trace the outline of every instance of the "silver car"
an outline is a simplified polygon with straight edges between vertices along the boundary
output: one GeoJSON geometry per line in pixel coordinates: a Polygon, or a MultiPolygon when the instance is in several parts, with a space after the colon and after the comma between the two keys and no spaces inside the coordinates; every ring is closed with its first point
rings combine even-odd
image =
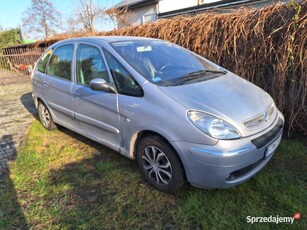
{"type": "Polygon", "coordinates": [[[39,60],[32,74],[33,98],[38,110],[39,119],[44,127],[49,130],[59,124],[102,144],[131,159],[136,159],[140,170],[146,181],[161,191],[171,193],[176,191],[187,181],[195,186],[205,188],[227,188],[244,182],[261,170],[270,160],[281,139],[284,122],[284,118],[269,95],[258,87],[200,56],[177,45],[162,40],[134,37],[113,37],[109,36],[68,39],[54,44],[46,50],[39,60]]]}

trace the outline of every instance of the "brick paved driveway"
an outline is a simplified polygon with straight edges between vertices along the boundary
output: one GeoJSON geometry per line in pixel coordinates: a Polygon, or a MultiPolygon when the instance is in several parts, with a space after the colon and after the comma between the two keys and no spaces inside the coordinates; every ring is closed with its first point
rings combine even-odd
{"type": "Polygon", "coordinates": [[[31,97],[31,90],[32,90],[29,78],[28,76],[23,76],[23,80],[21,82],[17,80],[22,76],[16,76],[15,78],[5,79],[5,82],[0,76],[0,175],[7,169],[7,161],[14,159],[16,151],[23,141],[25,137],[26,132],[33,120],[35,115],[36,111],[34,104],[31,97]]]}
{"type": "Polygon", "coordinates": [[[30,76],[15,72],[3,69],[0,69],[0,86],[4,86],[4,85],[20,83],[29,82],[30,78],[30,76]]]}

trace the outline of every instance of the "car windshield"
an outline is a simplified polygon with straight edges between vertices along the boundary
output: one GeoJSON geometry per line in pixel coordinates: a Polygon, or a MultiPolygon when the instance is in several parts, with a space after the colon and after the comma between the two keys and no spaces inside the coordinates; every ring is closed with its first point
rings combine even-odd
{"type": "Polygon", "coordinates": [[[225,71],[219,69],[218,66],[207,61],[195,54],[184,49],[174,44],[168,42],[157,40],[136,40],[132,41],[111,42],[111,45],[120,56],[149,81],[162,86],[168,86],[179,85],[202,81],[218,77],[225,74],[225,71]]]}

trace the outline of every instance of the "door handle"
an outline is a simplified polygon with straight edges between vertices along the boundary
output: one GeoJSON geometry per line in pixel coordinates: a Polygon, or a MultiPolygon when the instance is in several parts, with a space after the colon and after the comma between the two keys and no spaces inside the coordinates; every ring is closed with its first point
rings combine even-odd
{"type": "Polygon", "coordinates": [[[74,92],[73,91],[73,96],[77,98],[78,98],[82,95],[80,93],[74,92]]]}
{"type": "Polygon", "coordinates": [[[49,83],[50,82],[45,81],[43,82],[44,86],[48,87],[49,83]]]}

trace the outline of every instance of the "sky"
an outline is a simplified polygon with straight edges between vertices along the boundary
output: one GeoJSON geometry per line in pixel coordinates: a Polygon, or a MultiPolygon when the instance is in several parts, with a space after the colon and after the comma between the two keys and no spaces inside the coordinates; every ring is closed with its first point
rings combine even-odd
{"type": "MultiPolygon", "coordinates": [[[[0,25],[3,29],[7,29],[16,28],[20,27],[21,23],[22,12],[26,10],[27,8],[31,6],[31,0],[0,0],[0,25]]],[[[49,0],[55,7],[57,9],[62,13],[64,18],[71,16],[75,5],[78,4],[78,0],[49,0]]],[[[95,0],[99,6],[108,8],[120,2],[120,0],[95,0]]],[[[110,22],[105,25],[104,30],[109,30],[113,29],[113,24],[110,22]]]]}

